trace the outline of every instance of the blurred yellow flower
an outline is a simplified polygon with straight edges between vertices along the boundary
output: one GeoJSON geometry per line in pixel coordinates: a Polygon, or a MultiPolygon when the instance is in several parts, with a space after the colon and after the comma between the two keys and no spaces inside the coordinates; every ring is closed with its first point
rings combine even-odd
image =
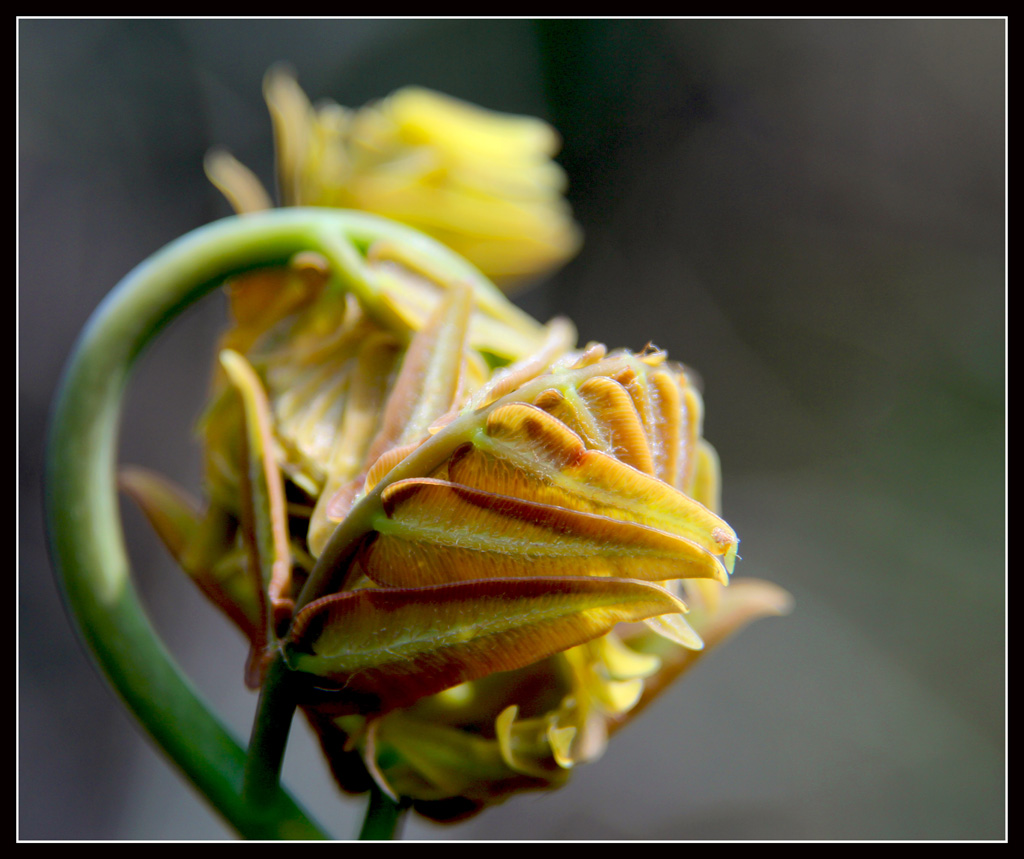
{"type": "MultiPolygon", "coordinates": [[[[264,88],[275,131],[278,183],[283,206],[323,206],[368,211],[413,226],[450,247],[503,287],[550,272],[578,252],[582,237],[565,200],[566,175],[552,159],[561,144],[555,130],[539,119],[494,112],[423,88],[406,86],[381,101],[353,110],[325,101],[314,108],[290,72],[278,67],[268,73],[264,88]]],[[[270,207],[270,198],[254,176],[224,151],[215,151],[207,160],[207,172],[240,214],[270,207]]]]}

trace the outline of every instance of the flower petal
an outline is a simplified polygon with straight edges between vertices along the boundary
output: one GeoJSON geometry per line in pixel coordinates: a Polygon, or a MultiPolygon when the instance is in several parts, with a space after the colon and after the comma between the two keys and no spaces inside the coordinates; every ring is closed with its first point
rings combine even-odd
{"type": "Polygon", "coordinates": [[[693,616],[694,625],[706,644],[704,651],[672,647],[659,637],[642,634],[623,638],[626,644],[633,649],[655,654],[662,659],[662,669],[647,680],[640,699],[634,709],[611,721],[610,728],[615,730],[629,721],[676,679],[696,664],[706,654],[749,623],[761,617],[787,614],[792,608],[792,596],[782,588],[770,582],[754,579],[740,579],[722,591],[715,610],[700,617],[694,609],[693,616]]]}
{"type": "Polygon", "coordinates": [[[383,515],[378,515],[373,525],[377,533],[363,548],[358,559],[369,577],[383,586],[411,587],[470,579],[560,575],[621,577],[652,581],[698,577],[723,577],[719,559],[689,539],[642,524],[483,491],[436,479],[414,478],[390,484],[382,493],[383,515]]]}
{"type": "Polygon", "coordinates": [[[278,621],[290,615],[292,603],[290,593],[292,568],[283,480],[273,453],[272,420],[263,387],[251,366],[239,353],[224,349],[220,354],[221,364],[241,397],[245,414],[245,443],[248,465],[243,474],[242,531],[250,556],[250,565],[257,577],[257,584],[263,596],[264,629],[254,642],[247,678],[250,684],[258,684],[263,648],[275,640],[278,621]]]}
{"type": "Polygon", "coordinates": [[[201,518],[198,503],[183,489],[157,473],[138,467],[123,467],[118,474],[118,487],[131,497],[138,505],[170,553],[179,564],[183,564],[187,550],[197,539],[201,526],[201,518]]]}
{"type": "Polygon", "coordinates": [[[721,568],[714,577],[725,583],[725,573],[732,570],[738,539],[727,523],[698,502],[657,478],[638,470],[601,451],[586,449],[581,438],[559,421],[537,407],[516,403],[498,407],[488,417],[485,434],[477,434],[474,447],[462,447],[449,462],[449,478],[454,482],[488,491],[647,525],[689,539],[714,556],[722,556],[721,568]]]}
{"type": "Polygon", "coordinates": [[[428,428],[440,416],[452,410],[460,399],[465,370],[468,330],[473,308],[473,294],[469,288],[460,285],[446,292],[421,330],[415,335],[403,360],[400,372],[389,397],[383,418],[383,425],[369,452],[371,462],[391,448],[417,442],[427,435],[428,428]]]}
{"type": "Polygon", "coordinates": [[[616,381],[607,377],[596,377],[586,381],[577,391],[582,404],[592,414],[592,425],[598,429],[599,435],[589,447],[598,449],[610,454],[620,461],[648,474],[654,474],[654,464],[645,429],[631,397],[624,387],[616,381]]]}
{"type": "Polygon", "coordinates": [[[221,149],[214,149],[206,155],[204,166],[207,177],[227,199],[238,214],[246,214],[270,209],[273,205],[268,194],[254,173],[235,159],[230,153],[221,149]]]}
{"type": "Polygon", "coordinates": [[[196,512],[196,504],[185,491],[164,477],[146,469],[132,466],[119,469],[118,487],[136,502],[174,559],[211,601],[216,605],[251,639],[262,626],[262,614],[255,584],[242,557],[235,548],[236,523],[233,517],[217,505],[211,504],[203,516],[196,512]]]}
{"type": "Polygon", "coordinates": [[[334,496],[356,477],[377,430],[384,401],[387,381],[393,366],[394,340],[388,335],[382,333],[368,338],[359,349],[358,364],[349,384],[344,410],[332,450],[332,456],[327,468],[327,478],[311,519],[308,534],[309,547],[314,556],[318,555],[337,524],[331,521],[331,502],[334,496]]]}
{"type": "Polygon", "coordinates": [[[550,577],[525,579],[491,579],[424,588],[394,589],[364,589],[322,598],[303,609],[295,618],[284,653],[291,668],[323,678],[337,688],[336,711],[380,712],[407,705],[452,686],[497,672],[517,669],[602,635],[621,622],[631,622],[683,608],[677,599],[657,585],[632,580],[550,577]]]}

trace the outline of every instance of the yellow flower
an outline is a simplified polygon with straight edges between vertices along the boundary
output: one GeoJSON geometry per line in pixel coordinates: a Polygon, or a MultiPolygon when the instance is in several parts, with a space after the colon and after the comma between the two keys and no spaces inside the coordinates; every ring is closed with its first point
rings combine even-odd
{"type": "MultiPolygon", "coordinates": [[[[206,500],[199,504],[162,477],[131,468],[121,478],[183,568],[250,640],[246,681],[258,689],[270,664],[286,667],[340,785],[351,792],[377,787],[435,820],[459,819],[522,790],[558,787],[575,765],[598,758],[612,735],[709,649],[754,617],[786,611],[789,596],[770,583],[730,582],[739,538],[719,513],[719,460],[702,435],[703,402],[686,369],[652,346],[638,353],[578,344],[567,319],[541,324],[512,305],[490,281],[425,238],[389,228],[377,240],[297,255],[284,267],[242,275],[227,285],[233,323],[221,340],[209,405],[200,423],[206,455],[206,500]],[[347,290],[331,267],[347,268],[347,290]]],[[[580,238],[565,206],[554,131],[539,120],[498,115],[415,87],[353,112],[331,104],[314,109],[289,74],[272,70],[264,85],[277,136],[278,176],[284,205],[360,208],[410,224],[439,239],[501,282],[537,275],[574,254],[580,238]]],[[[250,172],[221,152],[208,160],[208,172],[242,214],[270,206],[269,198],[250,172]]]]}
{"type": "Polygon", "coordinates": [[[228,286],[234,323],[223,339],[213,395],[202,425],[208,458],[206,511],[162,478],[133,469],[122,478],[184,568],[250,639],[249,683],[259,686],[268,659],[280,657],[306,684],[301,703],[343,788],[361,792],[372,782],[435,820],[459,819],[522,790],[558,787],[574,766],[600,756],[610,736],[707,650],[754,617],[785,611],[789,597],[773,585],[752,581],[728,584],[739,540],[718,511],[718,461],[702,434],[702,401],[686,370],[652,347],[637,353],[590,344],[578,349],[572,324],[560,319],[543,326],[512,306],[485,281],[451,277],[410,245],[379,242],[364,250],[366,298],[330,288],[324,259],[299,255],[288,268],[243,276],[228,286]]]}
{"type": "MultiPolygon", "coordinates": [[[[268,73],[264,88],[275,129],[278,182],[283,205],[332,207],[363,210],[403,222],[431,235],[476,265],[486,276],[503,286],[548,272],[573,257],[580,247],[580,233],[563,196],[566,184],[564,172],[552,159],[561,144],[555,131],[540,119],[493,112],[423,88],[408,87],[363,108],[351,110],[329,102],[313,107],[291,74],[278,67],[268,73]]],[[[227,153],[218,150],[207,161],[208,174],[240,213],[268,208],[271,200],[254,176],[227,153]]]]}

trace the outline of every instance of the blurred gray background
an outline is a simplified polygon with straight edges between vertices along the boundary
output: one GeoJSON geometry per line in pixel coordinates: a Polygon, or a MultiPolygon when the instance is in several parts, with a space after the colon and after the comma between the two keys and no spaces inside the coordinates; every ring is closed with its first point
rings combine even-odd
{"type": "MultiPolygon", "coordinates": [[[[998,839],[1005,837],[1005,348],[1005,20],[816,21],[20,21],[19,25],[20,210],[19,831],[21,839],[220,839],[232,834],[144,739],[85,658],[61,608],[48,563],[40,515],[42,442],[50,398],[74,338],[99,300],[129,269],[172,239],[229,212],[201,171],[205,150],[221,143],[270,182],[273,150],[260,79],[272,62],[291,62],[308,94],[355,106],[415,82],[495,109],[543,116],[562,132],[572,203],[587,235],[584,250],[563,272],[518,298],[537,317],[568,314],[586,339],[639,349],[650,340],[699,371],[704,381],[707,435],[722,456],[725,513],[744,541],[737,574],[776,580],[796,597],[791,617],[759,621],[706,661],[614,740],[602,761],[579,769],[559,793],[521,796],[456,828],[409,820],[407,839],[998,839]]],[[[123,458],[198,484],[201,456],[192,435],[224,306],[213,297],[187,313],[145,356],[132,387],[123,429],[123,458]]],[[[256,700],[242,685],[243,644],[182,578],[132,510],[124,510],[146,604],[184,667],[240,736],[247,736],[256,700]]],[[[338,795],[301,723],[288,753],[285,780],[339,839],[355,834],[364,800],[338,795]]]]}

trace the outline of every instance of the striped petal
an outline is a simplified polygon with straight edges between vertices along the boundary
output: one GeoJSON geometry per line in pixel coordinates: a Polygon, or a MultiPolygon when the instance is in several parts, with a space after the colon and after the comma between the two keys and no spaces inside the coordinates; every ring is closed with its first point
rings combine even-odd
{"type": "Polygon", "coordinates": [[[383,514],[374,522],[376,534],[363,548],[359,560],[367,575],[381,585],[408,587],[485,578],[559,575],[624,577],[650,581],[698,577],[716,578],[722,575],[719,560],[689,539],[639,523],[488,492],[440,480],[424,478],[399,481],[387,487],[382,494],[383,514]]]}
{"type": "Polygon", "coordinates": [[[271,416],[263,387],[251,366],[239,353],[224,349],[220,355],[221,363],[241,398],[245,416],[245,445],[248,467],[243,471],[241,517],[243,538],[249,552],[250,568],[257,577],[256,585],[263,596],[263,627],[253,642],[252,656],[247,675],[249,683],[257,685],[263,648],[275,640],[278,621],[291,615],[291,556],[283,479],[274,456],[271,416]]]}
{"type": "Polygon", "coordinates": [[[448,472],[450,481],[498,494],[509,495],[541,503],[578,510],[656,528],[683,537],[719,559],[715,577],[724,582],[726,573],[732,571],[738,539],[728,524],[704,506],[663,481],[626,464],[607,453],[586,448],[582,439],[557,419],[538,408],[527,404],[511,404],[495,409],[487,419],[486,433],[478,435],[473,446],[460,448],[449,463],[448,472]]]}
{"type": "Polygon", "coordinates": [[[381,712],[411,704],[422,697],[496,672],[517,669],[605,634],[617,624],[682,610],[682,604],[661,586],[631,580],[558,577],[523,579],[490,579],[423,588],[364,589],[326,597],[307,606],[296,617],[285,648],[286,659],[293,669],[328,681],[337,693],[331,704],[340,712],[381,712]]]}
{"type": "Polygon", "coordinates": [[[473,308],[473,296],[469,288],[452,288],[446,293],[422,328],[413,339],[403,360],[402,367],[388,400],[383,419],[383,425],[370,450],[371,461],[389,449],[418,441],[425,436],[430,425],[440,416],[451,410],[458,402],[462,393],[467,349],[468,328],[473,308]]]}

